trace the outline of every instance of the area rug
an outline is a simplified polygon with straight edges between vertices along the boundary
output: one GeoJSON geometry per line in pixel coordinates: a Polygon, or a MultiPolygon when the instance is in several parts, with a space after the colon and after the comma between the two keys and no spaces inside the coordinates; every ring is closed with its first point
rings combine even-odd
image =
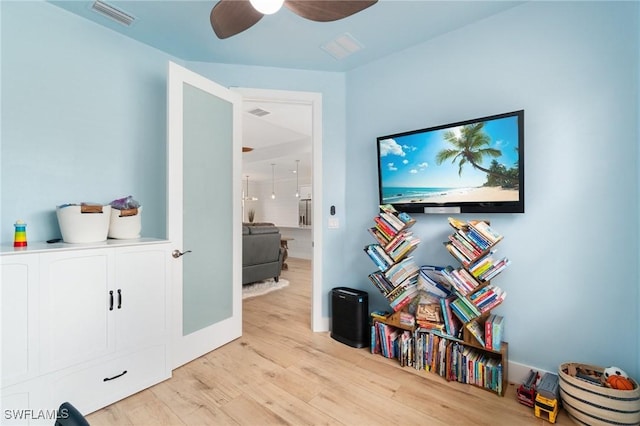
{"type": "Polygon", "coordinates": [[[262,295],[287,287],[289,285],[289,281],[281,277],[277,283],[274,279],[270,279],[258,282],[245,285],[243,287],[242,297],[245,299],[262,295]]]}

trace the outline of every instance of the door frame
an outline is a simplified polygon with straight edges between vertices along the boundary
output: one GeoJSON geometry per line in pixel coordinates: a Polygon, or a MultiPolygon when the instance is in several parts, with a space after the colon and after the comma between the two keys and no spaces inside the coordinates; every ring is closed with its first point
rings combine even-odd
{"type": "Polygon", "coordinates": [[[312,112],[312,165],[313,169],[312,178],[312,197],[313,201],[312,222],[312,289],[311,312],[311,327],[314,332],[328,331],[327,320],[322,318],[322,268],[323,262],[322,255],[323,227],[324,219],[322,215],[323,198],[322,181],[322,93],[265,89],[234,87],[230,89],[243,95],[243,101],[260,102],[275,102],[310,105],[312,112]]]}

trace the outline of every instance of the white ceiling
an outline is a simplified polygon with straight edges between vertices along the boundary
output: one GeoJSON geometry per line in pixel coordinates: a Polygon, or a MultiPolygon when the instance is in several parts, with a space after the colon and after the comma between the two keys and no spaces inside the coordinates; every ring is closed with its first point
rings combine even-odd
{"type": "MultiPolygon", "coordinates": [[[[275,14],[263,17],[257,24],[242,33],[223,40],[217,39],[210,25],[210,11],[217,1],[183,0],[104,0],[109,4],[136,18],[133,24],[128,27],[111,20],[92,10],[93,0],[76,0],[68,1],[48,0],[53,4],[75,14],[186,61],[198,61],[327,71],[344,72],[503,11],[523,2],[522,1],[478,0],[473,1],[383,0],[356,14],[335,22],[315,22],[307,20],[284,8],[275,14]],[[359,51],[341,60],[336,59],[323,50],[321,46],[347,33],[363,46],[359,51]]],[[[245,113],[244,144],[256,148],[252,152],[243,154],[243,175],[252,174],[251,180],[271,180],[271,164],[276,163],[276,179],[288,178],[295,167],[295,159],[300,159],[301,176],[311,176],[310,112],[301,107],[272,104],[266,105],[247,103],[245,112],[258,106],[272,113],[264,117],[258,118],[245,113]]]]}
{"type": "Polygon", "coordinates": [[[251,181],[263,181],[272,179],[272,169],[271,164],[275,164],[274,168],[275,180],[288,179],[293,179],[297,163],[300,179],[306,182],[310,180],[312,168],[311,105],[287,104],[276,102],[252,102],[244,101],[243,106],[244,111],[243,120],[243,145],[254,149],[250,152],[243,153],[243,177],[249,175],[251,181]],[[249,112],[257,108],[270,113],[261,117],[257,117],[249,112]]]}

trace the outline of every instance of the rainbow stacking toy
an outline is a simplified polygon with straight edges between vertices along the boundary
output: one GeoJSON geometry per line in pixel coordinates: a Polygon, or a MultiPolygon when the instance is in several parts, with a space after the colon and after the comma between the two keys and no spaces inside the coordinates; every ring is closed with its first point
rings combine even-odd
{"type": "Polygon", "coordinates": [[[23,247],[27,246],[26,225],[22,220],[18,220],[14,225],[15,229],[14,242],[14,247],[23,247]]]}

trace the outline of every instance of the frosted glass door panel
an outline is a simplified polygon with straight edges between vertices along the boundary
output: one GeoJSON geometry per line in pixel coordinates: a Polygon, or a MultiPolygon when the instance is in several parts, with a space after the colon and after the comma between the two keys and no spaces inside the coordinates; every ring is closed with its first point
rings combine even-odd
{"type": "Polygon", "coordinates": [[[183,150],[184,208],[184,247],[192,251],[184,259],[184,297],[183,301],[184,323],[184,334],[188,334],[232,316],[232,231],[233,227],[231,214],[232,196],[232,121],[233,105],[207,92],[184,83],[184,145],[183,150]]]}

